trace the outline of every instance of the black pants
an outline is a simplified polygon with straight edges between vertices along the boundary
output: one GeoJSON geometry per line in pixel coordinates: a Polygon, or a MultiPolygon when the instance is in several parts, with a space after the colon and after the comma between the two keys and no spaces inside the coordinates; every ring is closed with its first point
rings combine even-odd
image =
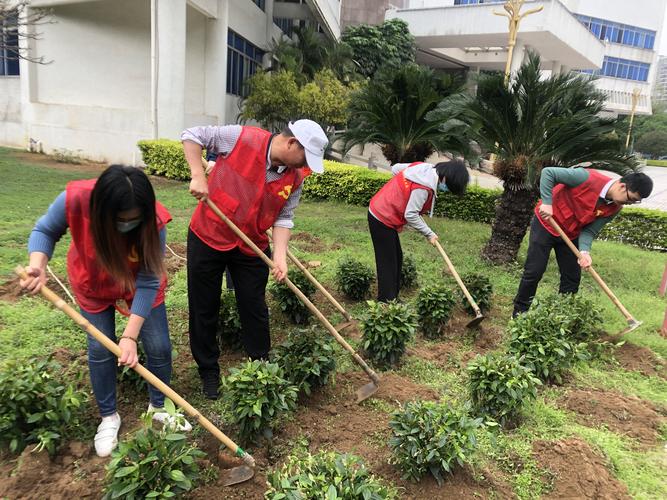
{"type": "MultiPolygon", "coordinates": [[[[218,251],[208,246],[189,229],[187,247],[187,279],[188,291],[190,348],[201,373],[211,370],[219,371],[218,358],[220,354],[216,335],[220,306],[222,279],[227,267],[231,273],[242,329],[242,341],[246,352],[252,359],[267,358],[270,348],[270,341],[268,309],[265,299],[265,291],[268,280],[269,270],[265,263],[259,258],[245,255],[237,248],[229,251],[218,251]]],[[[270,247],[264,252],[270,257],[270,247]]]]}
{"type": "Polygon", "coordinates": [[[399,236],[397,231],[387,226],[378,220],[369,212],[368,215],[368,222],[375,255],[378,284],[378,295],[377,300],[383,302],[387,302],[397,298],[400,290],[400,281],[402,266],[402,260],[403,256],[399,236]]]}
{"type": "MultiPolygon", "coordinates": [[[[560,273],[560,293],[577,293],[581,277],[581,268],[575,255],[561,238],[548,232],[537,218],[533,217],[531,223],[529,245],[523,274],[517,294],[514,300],[514,315],[527,311],[530,307],[536,292],[539,283],[546,269],[552,248],[554,249],[560,273]]],[[[574,245],[578,247],[578,238],[573,240],[574,245]]]]}

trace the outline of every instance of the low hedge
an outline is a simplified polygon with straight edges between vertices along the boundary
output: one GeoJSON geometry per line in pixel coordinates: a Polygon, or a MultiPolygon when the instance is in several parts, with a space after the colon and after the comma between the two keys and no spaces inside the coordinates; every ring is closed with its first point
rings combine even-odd
{"type": "Polygon", "coordinates": [[[666,167],[667,167],[667,160],[647,160],[647,166],[666,167]]]}
{"type": "MultiPolygon", "coordinates": [[[[374,171],[365,168],[332,161],[325,161],[325,170],[323,174],[309,176],[304,185],[303,196],[312,200],[332,200],[360,206],[368,206],[371,198],[391,177],[389,173],[374,171]]],[[[667,251],[667,213],[656,210],[631,208],[623,210],[613,221],[606,225],[600,235],[600,239],[631,244],[645,249],[667,251]]],[[[465,196],[456,196],[449,193],[439,194],[433,214],[450,218],[490,224],[494,219],[496,202],[503,191],[496,189],[488,189],[470,186],[465,196]]],[[[189,168],[185,160],[181,143],[174,140],[160,139],[139,141],[138,146],[142,153],[147,173],[180,180],[188,180],[190,176],[189,168]]]]}

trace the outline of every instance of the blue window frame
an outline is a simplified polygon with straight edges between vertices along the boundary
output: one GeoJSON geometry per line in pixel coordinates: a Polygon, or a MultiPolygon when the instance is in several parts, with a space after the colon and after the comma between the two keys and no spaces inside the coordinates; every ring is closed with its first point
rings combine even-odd
{"type": "Polygon", "coordinates": [[[656,32],[654,31],[597,18],[575,14],[578,20],[598,38],[607,41],[641,48],[650,50],[654,49],[656,32]]]}
{"type": "Polygon", "coordinates": [[[0,76],[19,76],[19,64],[17,14],[13,15],[8,15],[4,20],[0,20],[0,76]]]}
{"type": "Polygon", "coordinates": [[[226,93],[245,97],[249,93],[244,84],[245,80],[254,74],[261,66],[263,57],[265,52],[242,37],[232,30],[228,30],[227,74],[226,93]]]}
{"type": "Polygon", "coordinates": [[[605,56],[601,70],[596,71],[588,70],[582,70],[581,73],[593,74],[601,76],[631,80],[636,81],[648,81],[650,68],[650,64],[641,62],[624,59],[605,56]]]}

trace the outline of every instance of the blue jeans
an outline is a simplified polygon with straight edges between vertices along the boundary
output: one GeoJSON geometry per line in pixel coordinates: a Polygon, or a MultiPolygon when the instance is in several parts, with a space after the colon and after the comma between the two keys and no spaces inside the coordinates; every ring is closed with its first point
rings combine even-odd
{"type": "MultiPolygon", "coordinates": [[[[171,347],[165,306],[164,302],[153,309],[141,328],[139,337],[147,357],[146,368],[165,383],[169,385],[172,369],[171,347]]],[[[92,336],[88,333],[88,360],[91,382],[100,413],[102,417],[113,415],[117,411],[116,402],[117,358],[92,336]]],[[[82,315],[93,325],[116,343],[115,326],[115,308],[111,306],[100,313],[91,313],[81,310],[82,315]]],[[[165,396],[149,384],[149,393],[150,403],[155,407],[163,407],[165,396]]]]}

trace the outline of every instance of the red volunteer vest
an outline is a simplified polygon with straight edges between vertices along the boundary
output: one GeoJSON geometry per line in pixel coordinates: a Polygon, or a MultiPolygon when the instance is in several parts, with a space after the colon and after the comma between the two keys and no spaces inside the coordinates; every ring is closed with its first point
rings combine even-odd
{"type": "MultiPolygon", "coordinates": [[[[604,186],[612,179],[593,169],[588,169],[589,178],[577,187],[571,188],[563,184],[559,184],[554,187],[552,197],[553,217],[569,238],[574,239],[579,236],[583,228],[598,218],[611,216],[619,211],[622,207],[614,203],[609,204],[599,201],[600,193],[604,186]]],[[[545,229],[555,236],[559,236],[549,222],[542,219],[539,215],[539,208],[542,203],[541,199],[535,207],[535,213],[545,229]]]]}
{"type": "MultiPolygon", "coordinates": [[[[387,182],[373,197],[370,202],[370,210],[375,217],[381,222],[387,226],[400,232],[407,222],[404,215],[406,207],[412,191],[416,189],[426,189],[428,192],[428,197],[419,214],[425,214],[430,212],[433,201],[433,190],[429,187],[407,180],[404,175],[406,168],[387,182]]],[[[415,162],[410,164],[407,168],[410,168],[423,162],[415,162]]]]}
{"type": "MultiPolygon", "coordinates": [[[[311,171],[306,168],[296,169],[288,168],[280,179],[266,183],[266,172],[267,154],[271,133],[255,127],[244,126],[235,146],[227,156],[219,155],[208,179],[209,197],[260,249],[266,249],[269,243],[266,231],[272,227],[286,202],[291,192],[300,186],[304,179],[311,171]]],[[[190,228],[205,244],[219,251],[228,251],[238,247],[245,255],[256,256],[255,252],[240,239],[233,232],[205,203],[199,203],[191,219],[190,228]]]]}
{"type": "MultiPolygon", "coordinates": [[[[134,296],[134,291],[124,290],[100,265],[97,261],[90,225],[89,211],[90,195],[97,179],[70,181],[66,187],[66,219],[72,236],[67,258],[67,264],[68,276],[78,302],[81,308],[91,313],[98,313],[115,304],[117,300],[124,300],[130,305],[134,296]]],[[[171,216],[164,206],[156,202],[156,224],[159,231],[171,220],[171,216]]],[[[164,302],[164,294],[167,283],[166,276],[163,276],[153,306],[154,307],[164,302]]],[[[128,260],[135,277],[139,270],[140,264],[136,256],[129,255],[128,260]]]]}

